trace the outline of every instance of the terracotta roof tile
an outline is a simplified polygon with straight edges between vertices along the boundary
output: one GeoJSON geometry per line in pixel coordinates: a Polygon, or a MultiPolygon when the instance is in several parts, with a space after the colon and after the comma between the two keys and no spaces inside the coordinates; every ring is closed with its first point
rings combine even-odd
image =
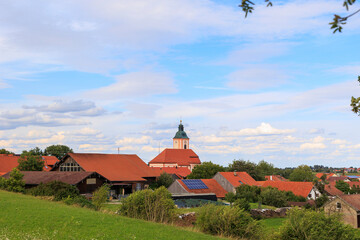
{"type": "Polygon", "coordinates": [[[324,188],[324,189],[330,196],[343,195],[343,192],[335,187],[335,182],[330,182],[330,183],[325,185],[324,188]]]}
{"type": "Polygon", "coordinates": [[[356,211],[360,211],[360,194],[354,194],[350,195],[344,195],[338,196],[346,202],[348,203],[356,209],[356,211]]]}
{"type": "Polygon", "coordinates": [[[267,180],[276,181],[288,181],[287,179],[279,175],[272,175],[268,176],[265,176],[266,181],[267,180]]]}
{"type": "Polygon", "coordinates": [[[254,185],[259,185],[248,173],[244,172],[235,172],[237,173],[231,172],[219,172],[222,176],[228,180],[234,187],[237,187],[242,184],[245,184],[253,186],[254,185]]]}
{"type": "Polygon", "coordinates": [[[189,175],[192,172],[186,167],[163,167],[161,168],[155,167],[152,168],[161,172],[159,173],[165,172],[169,174],[175,174],[183,178],[189,175]]]}
{"type": "Polygon", "coordinates": [[[183,182],[183,180],[177,180],[186,190],[187,191],[191,193],[212,193],[216,194],[217,198],[224,198],[227,192],[215,179],[199,179],[209,188],[207,189],[189,189],[183,182]]]}
{"type": "MultiPolygon", "coordinates": [[[[103,176],[111,181],[146,181],[145,177],[154,177],[159,176],[158,172],[154,170],[145,164],[137,155],[133,154],[110,154],[72,153],[67,154],[72,157],[85,171],[92,172],[96,172],[103,176]]],[[[63,160],[67,159],[65,157],[63,160]]]]}
{"type": "MultiPolygon", "coordinates": [[[[37,185],[41,183],[47,183],[53,181],[58,181],[74,185],[80,182],[91,175],[97,173],[91,172],[58,172],[54,171],[50,172],[38,171],[21,171],[22,174],[24,174],[23,181],[28,185],[37,185]]],[[[4,178],[8,178],[10,177],[10,173],[8,173],[3,176],[4,178]]]]}
{"type": "Polygon", "coordinates": [[[295,182],[273,181],[265,181],[265,183],[261,186],[263,187],[267,187],[269,186],[277,188],[282,191],[290,191],[294,193],[295,195],[302,196],[306,198],[308,197],[308,195],[312,189],[313,187],[313,183],[311,182],[295,182]]]}
{"type": "MultiPolygon", "coordinates": [[[[20,155],[16,155],[10,154],[9,155],[5,154],[0,154],[0,172],[4,172],[6,173],[11,171],[12,169],[17,167],[18,165],[18,160],[20,157],[20,155]]],[[[44,163],[44,167],[43,170],[46,171],[50,171],[51,169],[50,165],[51,166],[53,166],[58,160],[56,157],[52,156],[43,156],[44,163]]]]}
{"type": "Polygon", "coordinates": [[[201,162],[197,154],[191,149],[165,149],[158,155],[152,160],[148,163],[176,163],[180,166],[187,166],[191,164],[201,164],[201,162]]]}

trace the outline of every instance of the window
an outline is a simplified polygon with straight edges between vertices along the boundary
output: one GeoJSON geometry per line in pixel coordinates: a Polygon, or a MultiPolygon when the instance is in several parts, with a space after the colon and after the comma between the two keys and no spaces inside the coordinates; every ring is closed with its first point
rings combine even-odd
{"type": "Polygon", "coordinates": [[[341,203],[339,202],[338,201],[336,207],[337,205],[337,209],[341,209],[341,203]]]}
{"type": "Polygon", "coordinates": [[[80,171],[80,166],[76,163],[65,163],[61,164],[59,169],[61,170],[59,171],[80,171]]]}

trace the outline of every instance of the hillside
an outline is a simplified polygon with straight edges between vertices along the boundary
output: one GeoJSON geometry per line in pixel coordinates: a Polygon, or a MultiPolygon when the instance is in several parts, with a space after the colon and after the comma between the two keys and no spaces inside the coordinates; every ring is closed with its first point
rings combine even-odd
{"type": "Polygon", "coordinates": [[[38,199],[31,196],[0,191],[0,239],[85,239],[162,239],[166,240],[171,239],[218,239],[214,237],[200,233],[185,230],[180,228],[123,217],[65,205],[65,204],[38,199]]]}

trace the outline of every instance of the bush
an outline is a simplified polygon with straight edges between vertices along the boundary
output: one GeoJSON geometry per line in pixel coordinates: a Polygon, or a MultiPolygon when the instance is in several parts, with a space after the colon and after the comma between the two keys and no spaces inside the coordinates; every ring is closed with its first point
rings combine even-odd
{"type": "Polygon", "coordinates": [[[41,183],[36,187],[32,188],[27,191],[28,194],[36,196],[53,196],[55,201],[59,201],[68,198],[68,197],[73,198],[79,196],[79,190],[74,186],[61,182],[57,181],[53,181],[45,184],[41,183]]]}
{"type": "Polygon", "coordinates": [[[328,217],[322,212],[317,212],[310,210],[306,210],[294,209],[289,211],[288,218],[281,227],[279,233],[273,238],[280,240],[292,240],[290,239],[303,240],[313,239],[320,240],[327,240],[350,239],[354,240],[359,238],[356,233],[357,230],[353,229],[350,225],[344,224],[341,220],[340,215],[335,214],[328,217]]]}
{"type": "Polygon", "coordinates": [[[263,231],[262,227],[258,221],[252,219],[251,215],[238,207],[217,206],[209,204],[200,208],[196,222],[196,225],[201,231],[215,235],[222,235],[228,237],[240,238],[253,239],[263,239],[262,233],[263,231]]]}
{"type": "Polygon", "coordinates": [[[327,195],[324,194],[320,196],[321,197],[316,198],[315,203],[318,208],[323,206],[329,199],[327,195]]]}
{"type": "Polygon", "coordinates": [[[235,201],[233,206],[236,207],[237,207],[244,210],[245,211],[249,211],[250,209],[250,203],[244,198],[240,198],[235,201]]]}
{"type": "Polygon", "coordinates": [[[287,197],[285,192],[283,191],[279,191],[278,189],[270,187],[266,187],[268,188],[263,189],[260,195],[262,200],[262,202],[263,204],[277,207],[283,207],[287,206],[287,197]]]}
{"type": "Polygon", "coordinates": [[[243,184],[236,188],[236,197],[239,198],[245,198],[247,201],[252,202],[258,202],[260,193],[261,193],[261,188],[256,186],[252,186],[243,184]]]}
{"type": "Polygon", "coordinates": [[[77,205],[81,207],[87,207],[85,208],[95,209],[95,207],[90,200],[86,199],[87,198],[81,195],[80,195],[73,198],[69,196],[67,198],[63,199],[63,202],[68,205],[77,205]]]}
{"type": "Polygon", "coordinates": [[[25,184],[23,180],[23,175],[18,169],[14,168],[10,173],[10,177],[7,179],[5,179],[1,180],[0,184],[4,190],[15,192],[24,192],[25,190],[25,184]]]}
{"type": "Polygon", "coordinates": [[[153,189],[160,188],[158,187],[165,186],[163,187],[168,188],[174,181],[174,180],[171,175],[165,172],[163,172],[157,179],[156,181],[151,184],[150,183],[150,188],[153,189]]]}
{"type": "Polygon", "coordinates": [[[102,186],[93,193],[92,202],[95,208],[95,210],[100,210],[101,208],[107,200],[108,195],[109,193],[110,187],[106,184],[105,184],[102,186]]]}
{"type": "Polygon", "coordinates": [[[171,198],[171,194],[166,188],[162,186],[154,191],[149,189],[145,190],[138,191],[129,195],[129,197],[122,199],[119,211],[119,214],[129,217],[147,220],[149,221],[160,222],[166,223],[172,221],[175,214],[175,204],[171,198]]]}

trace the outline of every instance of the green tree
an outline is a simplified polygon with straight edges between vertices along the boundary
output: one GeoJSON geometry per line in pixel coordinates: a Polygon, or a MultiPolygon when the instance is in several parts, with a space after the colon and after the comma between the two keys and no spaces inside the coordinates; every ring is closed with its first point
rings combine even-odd
{"type": "Polygon", "coordinates": [[[33,153],[25,151],[23,151],[23,152],[18,160],[19,166],[18,164],[18,169],[21,171],[42,171],[44,166],[44,161],[41,156],[37,155],[34,155],[33,153]]]}
{"type": "Polygon", "coordinates": [[[105,184],[102,186],[93,193],[92,202],[95,207],[95,210],[100,210],[103,206],[106,203],[110,188],[107,184],[105,184]]]}
{"type": "Polygon", "coordinates": [[[346,194],[350,193],[350,188],[349,184],[341,180],[340,180],[336,182],[335,187],[341,191],[346,194]]]}
{"type": "MultiPolygon", "coordinates": [[[[352,111],[356,114],[360,115],[360,97],[355,98],[353,95],[351,98],[351,102],[350,106],[352,107],[352,111]]],[[[358,81],[360,84],[360,76],[358,76],[358,81]]]]}
{"type": "Polygon", "coordinates": [[[293,172],[290,174],[289,179],[292,181],[299,181],[312,182],[314,179],[314,175],[310,167],[306,165],[301,165],[294,169],[293,172]]]}
{"type": "Polygon", "coordinates": [[[50,145],[52,146],[48,146],[44,151],[44,155],[50,156],[54,156],[58,158],[60,160],[68,153],[73,153],[73,150],[67,146],[65,145],[50,145]]]}
{"type": "Polygon", "coordinates": [[[7,179],[2,183],[5,187],[4,189],[8,191],[17,192],[24,192],[25,188],[25,183],[23,180],[23,176],[24,176],[18,169],[14,168],[10,173],[10,175],[9,179],[7,179]]]}
{"type": "Polygon", "coordinates": [[[293,209],[288,212],[288,217],[280,229],[279,233],[273,239],[284,240],[295,239],[299,240],[316,239],[336,240],[343,239],[347,239],[358,240],[359,238],[356,233],[357,230],[353,229],[350,225],[344,224],[341,220],[341,216],[336,214],[330,216],[326,216],[323,212],[318,212],[311,210],[307,210],[293,209]]]}
{"type": "Polygon", "coordinates": [[[224,167],[217,164],[215,164],[210,161],[211,162],[204,162],[200,165],[196,165],[191,173],[186,177],[189,179],[210,179],[218,172],[224,172],[225,170],[225,168],[224,167]]]}
{"type": "Polygon", "coordinates": [[[36,147],[28,151],[29,152],[34,155],[43,156],[44,154],[42,150],[38,147],[36,147]]]}
{"type": "Polygon", "coordinates": [[[239,160],[234,160],[230,165],[229,163],[228,171],[234,171],[243,172],[247,172],[250,176],[254,178],[255,180],[260,181],[264,180],[264,178],[261,173],[259,169],[256,164],[249,161],[239,160]]]}
{"type": "Polygon", "coordinates": [[[252,186],[243,184],[236,188],[236,197],[239,198],[245,198],[247,201],[252,202],[257,202],[259,198],[259,196],[261,192],[261,188],[256,186],[252,186]]]}
{"type": "Polygon", "coordinates": [[[264,188],[261,192],[260,196],[263,204],[278,207],[286,207],[287,205],[287,199],[286,192],[282,191],[279,191],[278,189],[270,187],[264,188]]]}
{"type": "Polygon", "coordinates": [[[14,153],[3,148],[4,149],[0,149],[0,154],[14,154],[14,153]]]}
{"type": "Polygon", "coordinates": [[[275,172],[275,170],[274,165],[263,160],[262,160],[257,164],[257,168],[263,178],[264,177],[269,175],[273,175],[275,172]]]}
{"type": "Polygon", "coordinates": [[[236,195],[232,192],[228,192],[225,196],[225,200],[229,202],[232,207],[232,203],[236,200],[236,195]]]}
{"type": "Polygon", "coordinates": [[[168,188],[174,181],[174,180],[171,175],[165,172],[163,172],[157,179],[155,183],[151,185],[151,188],[154,189],[158,188],[162,186],[165,186],[163,187],[168,188]]]}
{"type": "Polygon", "coordinates": [[[326,194],[322,194],[320,197],[316,198],[315,203],[317,208],[319,208],[323,206],[329,199],[327,195],[326,194]]]}

